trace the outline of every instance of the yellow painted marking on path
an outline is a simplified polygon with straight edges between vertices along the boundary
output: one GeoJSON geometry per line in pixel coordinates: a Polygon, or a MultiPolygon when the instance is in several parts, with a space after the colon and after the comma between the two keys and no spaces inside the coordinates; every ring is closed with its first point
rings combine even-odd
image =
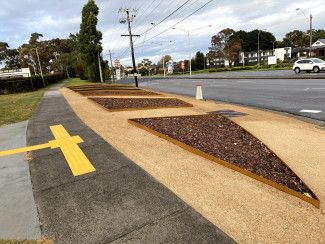
{"type": "Polygon", "coordinates": [[[62,125],[57,125],[55,126],[51,126],[50,128],[56,140],[49,141],[48,143],[32,146],[10,150],[0,152],[0,156],[5,156],[20,153],[48,148],[54,149],[56,148],[60,148],[74,176],[77,176],[93,172],[96,170],[83,152],[77,144],[85,142],[78,136],[70,136],[69,134],[62,125]]]}
{"type": "Polygon", "coordinates": [[[5,156],[15,154],[21,153],[25,152],[38,150],[48,148],[51,146],[49,145],[51,144],[48,143],[44,144],[33,146],[21,148],[19,148],[11,150],[3,151],[0,152],[0,156],[5,156]]]}

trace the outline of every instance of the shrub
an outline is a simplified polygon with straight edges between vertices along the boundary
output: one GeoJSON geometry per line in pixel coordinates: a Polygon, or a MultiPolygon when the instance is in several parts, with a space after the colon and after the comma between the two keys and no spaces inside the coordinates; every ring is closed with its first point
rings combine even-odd
{"type": "MultiPolygon", "coordinates": [[[[31,76],[33,77],[25,78],[23,77],[0,80],[0,94],[3,93],[12,93],[25,92],[35,90],[44,87],[42,77],[40,76],[31,76]]],[[[46,75],[44,76],[44,80],[45,86],[52,84],[54,84],[66,78],[66,74],[53,74],[51,75],[46,75]]]]}

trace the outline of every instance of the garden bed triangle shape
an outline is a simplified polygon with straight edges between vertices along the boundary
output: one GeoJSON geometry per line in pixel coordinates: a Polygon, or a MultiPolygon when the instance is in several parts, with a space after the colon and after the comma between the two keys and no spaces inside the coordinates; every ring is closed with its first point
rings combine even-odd
{"type": "Polygon", "coordinates": [[[320,207],[320,201],[308,186],[272,151],[259,140],[247,131],[229,119],[222,115],[208,114],[203,115],[181,116],[147,118],[129,119],[129,123],[167,140],[191,152],[213,161],[278,189],[301,199],[313,205],[318,208],[320,207]]]}

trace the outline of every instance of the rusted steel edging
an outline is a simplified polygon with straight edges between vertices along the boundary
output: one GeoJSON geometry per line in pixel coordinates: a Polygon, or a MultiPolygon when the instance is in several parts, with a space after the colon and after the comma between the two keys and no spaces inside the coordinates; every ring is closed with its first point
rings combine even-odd
{"type": "MultiPolygon", "coordinates": [[[[91,99],[93,97],[87,97],[88,99],[89,100],[96,105],[101,107],[109,112],[117,112],[128,111],[145,110],[161,109],[168,108],[180,108],[193,107],[193,104],[188,103],[183,101],[179,99],[176,99],[183,102],[184,104],[180,106],[172,106],[154,107],[137,108],[133,108],[115,109],[110,109],[103,106],[95,101],[91,99]]],[[[171,99],[169,98],[158,98],[161,99],[171,99]]],[[[129,99],[138,99],[133,97],[129,99]]],[[[150,98],[142,98],[145,99],[152,99],[150,98]]],[[[123,97],[122,99],[124,99],[123,97]]]]}
{"type": "MultiPolygon", "coordinates": [[[[320,202],[316,195],[313,193],[315,198],[309,197],[282,185],[246,170],[218,158],[202,151],[170,137],[160,132],[154,130],[139,123],[133,120],[139,119],[143,119],[145,118],[136,118],[132,119],[129,119],[128,122],[133,125],[150,133],[166,140],[190,152],[222,165],[245,175],[275,188],[298,198],[302,200],[311,204],[317,208],[320,208],[320,202]]],[[[165,118],[167,117],[155,117],[146,119],[150,119],[165,118]]],[[[204,115],[207,116],[216,116],[214,115],[204,115]]],[[[201,115],[192,115],[195,116],[203,116],[201,115]]],[[[289,167],[285,164],[289,168],[289,167]]]]}

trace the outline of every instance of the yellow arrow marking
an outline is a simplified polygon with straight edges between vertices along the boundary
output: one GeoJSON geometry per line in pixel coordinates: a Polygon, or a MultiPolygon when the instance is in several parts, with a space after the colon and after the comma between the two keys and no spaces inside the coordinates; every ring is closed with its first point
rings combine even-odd
{"type": "Polygon", "coordinates": [[[89,173],[95,171],[95,169],[91,163],[86,156],[79,147],[78,144],[84,142],[79,136],[70,136],[69,134],[62,125],[58,125],[52,126],[50,128],[56,140],[49,141],[48,143],[27,147],[4,151],[0,152],[0,156],[5,156],[20,153],[37,150],[48,148],[54,149],[55,148],[60,148],[74,176],[77,176],[89,173]]]}

